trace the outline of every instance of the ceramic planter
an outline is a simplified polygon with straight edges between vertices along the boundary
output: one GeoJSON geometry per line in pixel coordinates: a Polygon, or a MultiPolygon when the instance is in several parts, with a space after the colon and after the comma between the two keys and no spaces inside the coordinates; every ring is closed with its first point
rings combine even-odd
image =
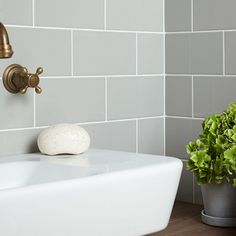
{"type": "Polygon", "coordinates": [[[220,184],[205,184],[201,186],[202,193],[204,206],[204,211],[202,211],[202,218],[203,222],[211,225],[225,227],[235,227],[236,225],[236,187],[235,189],[231,183],[224,182],[226,183],[220,184]]]}

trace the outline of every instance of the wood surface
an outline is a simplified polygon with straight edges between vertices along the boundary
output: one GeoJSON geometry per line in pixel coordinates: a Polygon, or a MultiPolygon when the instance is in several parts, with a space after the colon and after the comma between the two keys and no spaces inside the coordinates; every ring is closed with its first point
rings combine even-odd
{"type": "Polygon", "coordinates": [[[203,206],[180,202],[176,202],[174,207],[173,210],[172,214],[168,227],[164,230],[160,232],[159,232],[147,235],[150,236],[236,236],[236,228],[224,228],[209,226],[201,222],[201,218],[200,213],[203,208],[203,206]]]}

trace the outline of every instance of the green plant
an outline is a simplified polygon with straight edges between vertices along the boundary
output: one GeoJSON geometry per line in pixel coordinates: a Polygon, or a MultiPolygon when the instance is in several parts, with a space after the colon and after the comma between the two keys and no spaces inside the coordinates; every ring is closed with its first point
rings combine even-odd
{"type": "Polygon", "coordinates": [[[214,183],[219,184],[225,181],[231,182],[233,179],[233,184],[236,188],[236,104],[229,104],[229,108],[221,114],[215,114],[210,117],[204,119],[202,124],[203,132],[196,141],[189,143],[186,148],[187,152],[190,156],[187,162],[187,169],[191,171],[196,175],[198,184],[214,183]]]}

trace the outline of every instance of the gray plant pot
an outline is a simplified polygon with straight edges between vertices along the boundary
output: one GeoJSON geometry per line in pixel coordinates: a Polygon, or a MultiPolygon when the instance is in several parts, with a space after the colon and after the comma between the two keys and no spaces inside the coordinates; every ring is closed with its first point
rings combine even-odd
{"type": "Polygon", "coordinates": [[[231,183],[226,182],[222,184],[205,184],[201,186],[202,193],[204,206],[204,210],[202,213],[202,218],[203,222],[212,225],[216,226],[229,227],[235,227],[236,225],[236,188],[233,187],[231,183]]]}

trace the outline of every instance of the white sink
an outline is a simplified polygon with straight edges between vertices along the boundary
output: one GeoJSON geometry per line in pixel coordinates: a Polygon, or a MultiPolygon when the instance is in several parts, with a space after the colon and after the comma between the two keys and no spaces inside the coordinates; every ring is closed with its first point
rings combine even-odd
{"type": "Polygon", "coordinates": [[[20,187],[26,185],[33,173],[37,167],[39,162],[35,161],[16,161],[14,162],[9,162],[1,163],[0,166],[0,191],[4,189],[11,188],[20,187]]]}
{"type": "Polygon", "coordinates": [[[91,150],[83,155],[75,156],[46,157],[39,154],[29,154],[0,158],[0,236],[73,236],[77,235],[86,236],[134,236],[143,235],[162,230],[167,226],[174,202],[182,167],[181,161],[175,158],[167,157],[102,150],[91,150]]]}
{"type": "Polygon", "coordinates": [[[75,166],[65,166],[55,163],[53,164],[49,162],[37,160],[33,161],[27,161],[25,160],[23,161],[5,162],[0,164],[0,191],[6,189],[12,188],[23,187],[29,185],[33,185],[45,183],[50,182],[62,181],[71,179],[84,177],[94,175],[100,173],[100,171],[89,168],[82,168],[75,166]]]}

